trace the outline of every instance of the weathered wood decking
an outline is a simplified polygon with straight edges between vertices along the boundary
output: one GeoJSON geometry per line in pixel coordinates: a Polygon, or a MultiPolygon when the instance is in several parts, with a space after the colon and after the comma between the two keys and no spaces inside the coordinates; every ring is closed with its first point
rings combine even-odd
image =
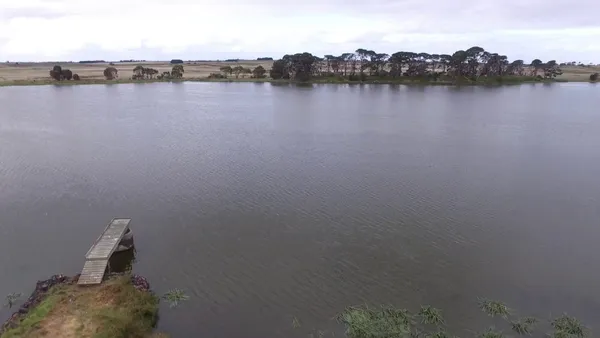
{"type": "Polygon", "coordinates": [[[114,218],[107,226],[104,231],[91,247],[85,256],[87,258],[78,281],[80,285],[98,284],[102,282],[109,259],[121,241],[129,226],[131,219],[121,218],[114,218]]]}

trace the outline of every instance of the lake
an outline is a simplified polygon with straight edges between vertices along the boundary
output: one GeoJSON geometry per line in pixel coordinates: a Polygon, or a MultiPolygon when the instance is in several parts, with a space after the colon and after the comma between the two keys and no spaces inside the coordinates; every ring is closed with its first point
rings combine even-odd
{"type": "MultiPolygon", "coordinates": [[[[162,304],[159,329],[176,337],[305,337],[321,329],[342,336],[343,329],[332,318],[350,304],[392,304],[416,310],[421,303],[441,307],[455,334],[485,328],[491,323],[477,308],[478,296],[502,300],[520,312],[544,318],[567,311],[591,325],[600,321],[600,270],[598,266],[600,235],[600,138],[599,87],[585,83],[496,87],[395,86],[379,85],[325,85],[301,86],[242,83],[156,83],[112,85],[0,87],[0,296],[16,291],[29,295],[36,281],[57,273],[74,275],[82,269],[85,253],[112,217],[131,217],[137,251],[133,271],[146,277],[159,295],[173,288],[183,289],[192,298],[173,310],[162,304]],[[291,328],[295,317],[303,326],[291,328]]],[[[1,310],[0,321],[8,318],[8,310],[1,310]]]]}

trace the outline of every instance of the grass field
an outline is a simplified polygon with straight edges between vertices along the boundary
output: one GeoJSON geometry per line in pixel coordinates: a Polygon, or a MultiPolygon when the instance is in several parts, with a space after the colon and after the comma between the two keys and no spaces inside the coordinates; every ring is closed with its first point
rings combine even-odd
{"type": "MultiPolygon", "coordinates": [[[[49,72],[54,65],[58,64],[64,69],[70,69],[74,74],[78,74],[82,80],[80,84],[91,83],[102,83],[104,79],[103,70],[110,65],[106,63],[83,64],[77,63],[4,63],[0,64],[0,86],[7,85],[45,84],[56,83],[49,76],[49,72]]],[[[213,61],[201,61],[199,62],[185,62],[184,67],[184,79],[193,79],[197,80],[205,78],[212,73],[218,73],[221,66],[241,66],[253,69],[260,64],[267,70],[271,69],[272,61],[243,61],[235,62],[213,61]]],[[[169,62],[127,62],[125,63],[115,63],[114,67],[119,70],[119,82],[131,82],[132,71],[135,66],[140,64],[146,67],[157,69],[160,73],[171,70],[172,66],[169,62]]],[[[562,68],[563,74],[556,78],[562,81],[585,82],[589,81],[589,76],[593,73],[600,72],[600,67],[589,67],[567,66],[562,68]]]]}

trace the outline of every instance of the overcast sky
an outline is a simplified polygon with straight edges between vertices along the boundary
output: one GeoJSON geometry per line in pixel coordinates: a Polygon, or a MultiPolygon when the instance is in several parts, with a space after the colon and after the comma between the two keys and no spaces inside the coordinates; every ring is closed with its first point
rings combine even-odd
{"type": "Polygon", "coordinates": [[[161,60],[174,58],[193,59],[252,58],[263,56],[279,57],[284,54],[307,51],[317,55],[332,54],[336,55],[362,48],[388,53],[407,51],[447,54],[476,45],[490,51],[507,55],[511,59],[523,59],[527,62],[534,58],[600,63],[600,0],[318,0],[32,0],[0,0],[0,60],[23,61],[102,59],[108,60],[133,59],[161,60]]]}

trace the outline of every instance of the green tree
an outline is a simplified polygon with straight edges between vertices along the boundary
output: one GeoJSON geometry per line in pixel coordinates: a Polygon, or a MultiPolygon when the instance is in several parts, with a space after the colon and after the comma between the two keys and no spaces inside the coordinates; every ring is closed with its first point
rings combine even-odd
{"type": "Polygon", "coordinates": [[[149,79],[153,79],[153,77],[159,73],[159,71],[155,69],[151,68],[143,68],[142,73],[149,79]]]}
{"type": "Polygon", "coordinates": [[[131,77],[134,79],[143,79],[146,74],[146,71],[144,67],[140,65],[137,65],[133,70],[134,75],[131,77]]]}
{"type": "Polygon", "coordinates": [[[389,56],[388,54],[384,53],[375,53],[371,58],[371,68],[372,72],[376,75],[381,75],[384,70],[385,66],[387,63],[389,56]]]}
{"type": "Polygon", "coordinates": [[[562,74],[562,71],[559,66],[555,60],[552,60],[543,65],[544,77],[548,79],[552,79],[556,77],[557,76],[562,74]]]}
{"type": "Polygon", "coordinates": [[[325,54],[324,59],[326,63],[326,72],[329,73],[331,72],[331,64],[332,62],[335,58],[335,56],[331,55],[326,55],[325,54]]]}
{"type": "Polygon", "coordinates": [[[463,77],[467,72],[466,61],[467,63],[467,53],[463,50],[459,50],[454,53],[450,58],[449,67],[454,77],[457,78],[463,77]]]}
{"type": "Polygon", "coordinates": [[[480,63],[485,62],[484,58],[486,57],[486,53],[484,49],[477,46],[475,46],[470,48],[465,51],[466,55],[466,62],[467,66],[463,70],[463,74],[473,79],[475,79],[478,75],[479,67],[480,63]]]}
{"type": "Polygon", "coordinates": [[[447,72],[451,62],[452,58],[452,56],[447,54],[443,54],[441,55],[440,56],[440,61],[442,69],[442,72],[445,73],[447,72]]]}
{"type": "Polygon", "coordinates": [[[172,78],[176,78],[178,79],[183,77],[184,72],[184,68],[182,64],[176,64],[172,67],[171,76],[172,78]]]}
{"type": "Polygon", "coordinates": [[[364,73],[364,70],[367,69],[367,58],[369,54],[370,54],[368,50],[360,48],[355,51],[358,57],[360,73],[364,73]]]}
{"type": "Polygon", "coordinates": [[[537,76],[538,74],[538,70],[542,68],[543,62],[539,59],[535,59],[531,62],[531,66],[533,69],[532,76],[537,76]]]}
{"type": "Polygon", "coordinates": [[[227,65],[228,66],[224,66],[220,67],[220,71],[225,75],[232,75],[233,71],[231,66],[227,65]]]}
{"type": "Polygon", "coordinates": [[[264,78],[266,73],[266,71],[264,67],[260,65],[258,66],[252,70],[253,77],[256,78],[264,78]]]}
{"type": "Polygon", "coordinates": [[[438,54],[432,54],[431,53],[429,61],[430,59],[431,68],[432,72],[437,72],[437,70],[439,67],[440,59],[440,55],[438,54]]]}
{"type": "Polygon", "coordinates": [[[390,75],[394,77],[402,76],[404,67],[407,65],[412,58],[413,53],[401,51],[395,53],[390,56],[389,60],[390,68],[390,75]]]}
{"type": "Polygon", "coordinates": [[[244,67],[243,68],[241,74],[244,79],[246,75],[251,74],[252,74],[252,70],[250,68],[244,67]]]}
{"type": "Polygon", "coordinates": [[[270,77],[273,79],[283,79],[288,78],[289,80],[289,75],[287,72],[286,66],[286,62],[283,59],[279,60],[275,60],[269,72],[270,77]]]}
{"type": "Polygon", "coordinates": [[[240,66],[237,66],[232,68],[232,71],[236,78],[240,78],[239,77],[244,71],[244,67],[240,66]]]}
{"type": "Polygon", "coordinates": [[[355,57],[355,54],[351,53],[344,53],[339,57],[343,63],[342,68],[343,66],[343,76],[347,76],[348,74],[348,69],[350,66],[350,64],[355,57]]]}
{"type": "Polygon", "coordinates": [[[514,75],[523,76],[524,72],[524,61],[522,60],[516,60],[509,64],[507,71],[510,75],[514,75]]]}

